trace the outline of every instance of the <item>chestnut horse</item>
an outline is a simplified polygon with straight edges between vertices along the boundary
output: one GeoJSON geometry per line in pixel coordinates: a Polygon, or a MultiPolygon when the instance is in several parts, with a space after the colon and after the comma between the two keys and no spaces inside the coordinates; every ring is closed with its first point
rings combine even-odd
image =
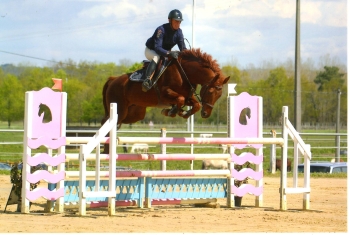
{"type": "Polygon", "coordinates": [[[142,82],[134,82],[129,80],[130,73],[122,75],[118,77],[109,77],[103,88],[103,103],[105,112],[105,116],[101,123],[103,124],[109,117],[109,107],[110,103],[117,103],[118,123],[118,130],[122,123],[128,124],[137,122],[144,119],[146,112],[146,107],[157,107],[164,108],[161,113],[166,116],[175,117],[176,114],[183,118],[187,118],[200,110],[202,105],[201,116],[207,119],[211,114],[215,102],[221,97],[223,85],[227,83],[230,78],[223,75],[216,60],[213,60],[211,55],[204,53],[199,49],[193,49],[180,52],[177,60],[173,59],[170,64],[160,77],[152,88],[146,92],[142,91],[142,82]],[[195,94],[197,85],[201,85],[200,98],[196,99],[195,94]],[[184,112],[183,108],[185,105],[193,107],[189,110],[184,112]]]}

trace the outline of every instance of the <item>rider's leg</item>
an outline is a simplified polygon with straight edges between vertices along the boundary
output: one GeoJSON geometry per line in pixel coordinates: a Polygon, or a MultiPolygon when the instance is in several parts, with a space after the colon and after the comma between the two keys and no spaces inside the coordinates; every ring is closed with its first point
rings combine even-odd
{"type": "Polygon", "coordinates": [[[147,68],[146,73],[146,78],[142,85],[142,89],[144,92],[148,91],[151,87],[152,86],[152,82],[151,80],[155,71],[156,67],[160,57],[156,52],[146,47],[145,52],[145,57],[151,61],[147,68]]]}

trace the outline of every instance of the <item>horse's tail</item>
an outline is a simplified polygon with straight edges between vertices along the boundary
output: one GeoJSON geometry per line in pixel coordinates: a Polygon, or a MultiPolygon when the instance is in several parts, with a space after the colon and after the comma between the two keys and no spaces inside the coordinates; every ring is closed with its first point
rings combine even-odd
{"type": "Polygon", "coordinates": [[[101,124],[103,125],[105,121],[109,118],[109,107],[107,103],[106,93],[110,82],[114,80],[116,78],[114,77],[109,77],[105,84],[104,84],[102,92],[103,99],[103,103],[105,114],[105,115],[104,119],[103,119],[101,124]]]}

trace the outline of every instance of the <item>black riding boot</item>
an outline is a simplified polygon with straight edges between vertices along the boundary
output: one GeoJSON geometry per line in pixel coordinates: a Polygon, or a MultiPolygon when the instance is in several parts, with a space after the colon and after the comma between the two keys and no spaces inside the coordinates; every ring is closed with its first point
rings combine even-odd
{"type": "Polygon", "coordinates": [[[146,78],[143,83],[142,86],[142,90],[145,92],[149,90],[152,86],[152,82],[151,80],[153,75],[156,68],[157,63],[153,60],[152,60],[148,66],[146,72],[146,78]]]}

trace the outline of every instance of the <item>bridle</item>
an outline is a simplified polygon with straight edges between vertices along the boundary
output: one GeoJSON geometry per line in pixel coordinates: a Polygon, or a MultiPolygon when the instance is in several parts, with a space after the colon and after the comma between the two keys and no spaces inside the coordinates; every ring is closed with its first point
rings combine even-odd
{"type": "MultiPolygon", "coordinates": [[[[193,95],[195,96],[198,102],[202,104],[202,106],[206,105],[212,109],[214,108],[214,106],[208,103],[202,101],[200,95],[199,96],[196,92],[196,90],[190,82],[180,62],[176,59],[174,59],[178,66],[180,71],[181,76],[184,77],[190,86],[190,92],[187,99],[185,100],[189,100],[192,96],[193,95]]],[[[213,83],[217,80],[218,76],[220,76],[218,73],[215,77],[206,84],[202,85],[202,90],[205,86],[205,88],[203,96],[204,98],[205,96],[212,84],[213,83]]],[[[214,88],[218,90],[223,88],[221,87],[223,86],[217,86],[214,88]]]]}
{"type": "MultiPolygon", "coordinates": [[[[206,94],[208,92],[209,88],[214,87],[212,86],[211,86],[217,79],[220,75],[218,73],[213,79],[206,84],[202,85],[202,89],[205,88],[203,95],[204,98],[206,94]]],[[[212,110],[214,107],[214,106],[206,102],[201,101],[202,105],[202,106],[206,105],[210,107],[212,110]]],[[[222,86],[215,86],[215,89],[218,90],[222,89],[222,86]]]]}

